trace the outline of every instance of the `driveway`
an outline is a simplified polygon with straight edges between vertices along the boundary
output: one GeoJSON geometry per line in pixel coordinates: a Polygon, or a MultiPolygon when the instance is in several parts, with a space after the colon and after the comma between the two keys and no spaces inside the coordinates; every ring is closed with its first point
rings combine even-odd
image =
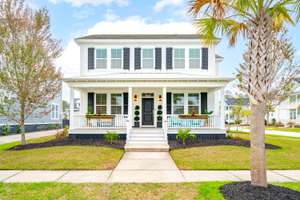
{"type": "MultiPolygon", "coordinates": [[[[57,130],[41,131],[35,132],[31,132],[24,134],[26,135],[26,139],[31,139],[43,137],[48,136],[55,135],[59,129],[57,130]]],[[[0,136],[0,145],[3,144],[19,141],[21,140],[21,136],[20,134],[16,134],[14,135],[4,136],[0,136]]]]}

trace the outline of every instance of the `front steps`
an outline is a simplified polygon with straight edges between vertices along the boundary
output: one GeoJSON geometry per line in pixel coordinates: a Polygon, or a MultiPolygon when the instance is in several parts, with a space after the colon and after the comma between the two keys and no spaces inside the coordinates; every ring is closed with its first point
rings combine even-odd
{"type": "Polygon", "coordinates": [[[132,129],[129,137],[126,143],[125,147],[125,151],[130,152],[139,152],[137,151],[144,152],[165,152],[169,151],[169,147],[168,142],[169,141],[165,140],[164,134],[162,129],[156,128],[134,128],[136,129],[132,129]]]}

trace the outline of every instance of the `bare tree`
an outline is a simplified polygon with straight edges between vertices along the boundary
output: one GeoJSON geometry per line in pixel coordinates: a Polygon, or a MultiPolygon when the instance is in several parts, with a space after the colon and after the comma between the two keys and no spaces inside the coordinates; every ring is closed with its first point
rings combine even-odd
{"type": "Polygon", "coordinates": [[[0,112],[11,120],[16,121],[21,128],[21,138],[22,144],[26,144],[24,125],[26,118],[34,114],[45,114],[49,113],[48,102],[56,97],[61,88],[61,72],[54,67],[54,60],[59,57],[62,50],[58,41],[53,38],[50,29],[50,23],[47,9],[41,9],[34,11],[24,4],[23,0],[0,0],[0,53],[2,60],[0,75],[0,90],[10,94],[10,98],[4,97],[0,103],[0,112]]]}

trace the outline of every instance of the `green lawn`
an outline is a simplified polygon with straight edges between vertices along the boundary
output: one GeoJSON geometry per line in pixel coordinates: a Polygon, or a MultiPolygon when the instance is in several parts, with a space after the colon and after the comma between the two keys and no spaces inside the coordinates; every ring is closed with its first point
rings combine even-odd
{"type": "MultiPolygon", "coordinates": [[[[244,169],[249,169],[249,162],[250,152],[248,147],[234,146],[228,146],[222,145],[220,146],[194,147],[195,148],[178,149],[172,150],[170,153],[178,167],[181,169],[205,170],[209,170],[244,169]]],[[[300,169],[300,139],[298,138],[285,137],[275,136],[271,136],[267,135],[266,138],[266,142],[280,147],[280,149],[267,149],[267,169],[300,169]]],[[[234,136],[238,137],[249,140],[249,134],[245,133],[235,133],[234,136]]]]}
{"type": "MultiPolygon", "coordinates": [[[[104,169],[113,169],[117,165],[123,154],[123,150],[106,147],[86,146],[60,146],[16,151],[8,150],[10,148],[14,146],[19,144],[19,142],[15,142],[8,144],[0,145],[0,170],[16,169],[31,170],[54,170],[77,169],[93,169],[97,170],[104,169]]],[[[36,139],[28,141],[31,143],[35,143],[42,142],[54,139],[53,135],[52,137],[47,137],[36,139]]]]}
{"type": "Polygon", "coordinates": [[[274,130],[278,131],[293,132],[299,132],[300,134],[300,128],[295,128],[281,127],[266,127],[266,130],[274,130]]]}
{"type": "MultiPolygon", "coordinates": [[[[222,194],[220,193],[219,188],[226,183],[224,182],[205,182],[201,183],[189,183],[167,184],[75,184],[53,183],[14,184],[0,184],[0,192],[1,200],[32,200],[65,199],[88,200],[108,200],[106,199],[115,200],[174,200],[190,200],[194,199],[199,200],[220,200],[224,199],[222,194]]],[[[298,191],[300,191],[300,183],[280,183],[279,185],[298,191]]]]}

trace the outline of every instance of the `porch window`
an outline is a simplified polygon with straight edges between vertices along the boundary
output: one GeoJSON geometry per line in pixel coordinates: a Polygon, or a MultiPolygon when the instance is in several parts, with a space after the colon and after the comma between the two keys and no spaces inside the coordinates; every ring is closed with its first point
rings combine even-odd
{"type": "Polygon", "coordinates": [[[199,114],[199,94],[195,94],[197,93],[193,94],[188,94],[188,113],[191,114],[199,114]]]}
{"type": "Polygon", "coordinates": [[[189,49],[189,68],[192,69],[200,69],[200,49],[198,48],[191,48],[193,49],[189,49]]]}
{"type": "Polygon", "coordinates": [[[173,94],[173,114],[184,114],[184,95],[183,93],[181,94],[173,94]]]}
{"type": "Polygon", "coordinates": [[[296,118],[296,109],[290,109],[290,120],[295,120],[296,118]]]}
{"type": "Polygon", "coordinates": [[[107,114],[107,98],[106,94],[96,94],[96,113],[99,114],[107,114]]]}
{"type": "Polygon", "coordinates": [[[122,49],[118,48],[115,48],[111,49],[111,68],[114,69],[121,69],[122,67],[122,49]]]}
{"type": "Polygon", "coordinates": [[[174,51],[174,69],[184,69],[185,67],[185,49],[183,48],[175,48],[174,51]]]}
{"type": "Polygon", "coordinates": [[[111,114],[122,114],[122,109],[123,101],[122,94],[111,94],[111,114]]]}
{"type": "Polygon", "coordinates": [[[96,68],[99,69],[106,69],[107,67],[107,49],[96,49],[96,68]]]}
{"type": "Polygon", "coordinates": [[[59,118],[59,105],[57,104],[51,104],[51,120],[58,120],[59,118]]]}
{"type": "Polygon", "coordinates": [[[146,48],[148,49],[143,49],[142,52],[142,67],[145,69],[153,69],[154,65],[154,50],[150,48],[146,48]]]}

